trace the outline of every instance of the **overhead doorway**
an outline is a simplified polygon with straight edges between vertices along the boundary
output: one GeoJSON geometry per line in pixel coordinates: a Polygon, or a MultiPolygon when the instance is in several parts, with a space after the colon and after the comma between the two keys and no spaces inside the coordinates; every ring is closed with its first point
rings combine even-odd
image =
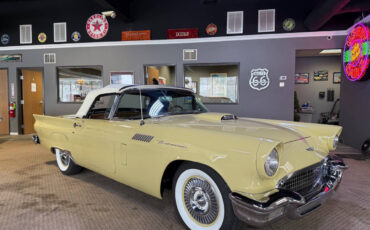
{"type": "Polygon", "coordinates": [[[23,121],[23,134],[35,133],[34,126],[35,118],[34,120],[33,114],[44,114],[43,88],[43,71],[40,67],[40,69],[21,69],[21,73],[23,77],[22,83],[22,93],[23,111],[22,109],[23,117],[22,115],[23,121]]]}
{"type": "Polygon", "coordinates": [[[8,94],[8,70],[6,69],[0,69],[0,135],[5,135],[9,134],[9,113],[8,94]]]}

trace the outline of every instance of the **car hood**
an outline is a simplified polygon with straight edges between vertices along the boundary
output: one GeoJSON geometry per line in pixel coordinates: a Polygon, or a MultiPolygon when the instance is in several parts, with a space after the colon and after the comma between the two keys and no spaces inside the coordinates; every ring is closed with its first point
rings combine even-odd
{"type": "Polygon", "coordinates": [[[196,129],[232,133],[238,135],[246,135],[252,137],[286,143],[305,139],[309,137],[293,127],[287,127],[283,120],[280,124],[272,124],[267,121],[269,120],[246,118],[236,118],[232,114],[214,113],[203,113],[201,114],[178,115],[163,117],[160,120],[162,124],[166,124],[196,129]]]}

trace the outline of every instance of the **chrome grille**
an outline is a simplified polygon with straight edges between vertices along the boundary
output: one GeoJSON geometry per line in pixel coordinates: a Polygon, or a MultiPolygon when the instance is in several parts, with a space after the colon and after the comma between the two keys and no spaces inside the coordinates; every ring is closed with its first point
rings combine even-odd
{"type": "Polygon", "coordinates": [[[290,177],[284,178],[279,182],[279,186],[277,187],[291,191],[297,192],[298,193],[306,198],[310,197],[311,195],[319,189],[322,183],[321,182],[323,177],[322,168],[322,163],[320,163],[303,169],[296,172],[292,175],[290,177]]]}

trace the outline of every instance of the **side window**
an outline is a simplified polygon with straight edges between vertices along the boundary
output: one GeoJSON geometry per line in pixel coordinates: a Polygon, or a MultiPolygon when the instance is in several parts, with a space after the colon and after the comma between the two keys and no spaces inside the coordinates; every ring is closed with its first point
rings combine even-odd
{"type": "Polygon", "coordinates": [[[116,97],[116,95],[103,95],[96,98],[87,116],[87,118],[92,119],[108,119],[110,111],[116,97]]]}
{"type": "Polygon", "coordinates": [[[146,114],[147,107],[149,106],[150,101],[150,97],[143,95],[141,97],[142,102],[140,104],[140,96],[139,92],[133,91],[134,92],[125,93],[120,99],[116,112],[114,116],[114,119],[140,119],[141,117],[141,104],[143,107],[143,114],[146,114]]]}

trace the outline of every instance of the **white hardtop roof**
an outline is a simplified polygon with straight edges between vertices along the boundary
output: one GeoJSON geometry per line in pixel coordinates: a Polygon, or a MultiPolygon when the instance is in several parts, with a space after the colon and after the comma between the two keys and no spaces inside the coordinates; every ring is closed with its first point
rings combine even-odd
{"type": "Polygon", "coordinates": [[[83,102],[80,108],[76,114],[76,117],[82,118],[86,115],[95,99],[97,96],[105,94],[117,94],[122,92],[126,89],[130,88],[145,89],[154,89],[163,88],[182,89],[191,91],[191,89],[184,88],[172,86],[158,85],[139,85],[119,84],[113,84],[102,87],[104,88],[94,90],[89,92],[83,102]]]}

